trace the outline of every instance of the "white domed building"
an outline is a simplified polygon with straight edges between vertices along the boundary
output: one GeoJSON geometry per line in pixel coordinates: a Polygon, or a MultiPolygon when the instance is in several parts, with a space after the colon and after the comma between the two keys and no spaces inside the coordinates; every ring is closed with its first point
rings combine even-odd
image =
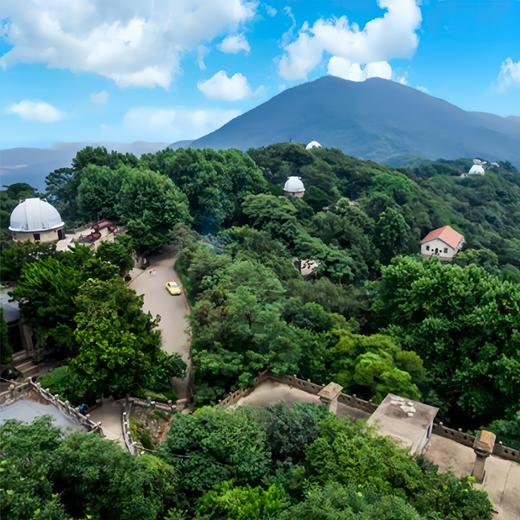
{"type": "Polygon", "coordinates": [[[64,224],[59,213],[51,204],[44,200],[37,198],[28,198],[17,205],[11,214],[9,230],[11,231],[13,239],[17,241],[46,242],[56,241],[65,238],[64,224]]]}
{"type": "Polygon", "coordinates": [[[473,164],[468,173],[468,175],[485,175],[485,170],[483,166],[479,164],[473,164]]]}
{"type": "Polygon", "coordinates": [[[320,143],[314,140],[312,140],[305,146],[306,150],[310,150],[318,148],[321,148],[322,146],[320,143]]]}
{"type": "Polygon", "coordinates": [[[302,198],[305,192],[305,188],[300,176],[290,176],[285,183],[283,191],[285,196],[289,197],[293,197],[302,198]]]}

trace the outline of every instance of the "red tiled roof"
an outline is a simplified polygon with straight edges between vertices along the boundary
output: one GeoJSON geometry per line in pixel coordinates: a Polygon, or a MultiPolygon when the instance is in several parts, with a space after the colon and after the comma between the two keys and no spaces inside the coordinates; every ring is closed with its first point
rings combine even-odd
{"type": "Polygon", "coordinates": [[[421,244],[428,242],[435,239],[440,239],[448,245],[455,249],[459,246],[460,242],[464,239],[463,235],[456,231],[451,226],[447,225],[436,229],[431,231],[421,240],[421,244]]]}

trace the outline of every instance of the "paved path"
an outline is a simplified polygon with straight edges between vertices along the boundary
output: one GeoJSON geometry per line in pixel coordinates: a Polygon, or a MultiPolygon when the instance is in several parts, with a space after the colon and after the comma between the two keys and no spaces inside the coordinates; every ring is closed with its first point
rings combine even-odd
{"type": "MultiPolygon", "coordinates": [[[[182,285],[177,274],[174,270],[175,255],[172,249],[168,249],[163,255],[153,258],[148,269],[139,274],[128,285],[135,290],[137,294],[145,296],[143,308],[154,316],[160,315],[159,327],[161,331],[163,349],[168,353],[179,353],[188,366],[188,373],[191,368],[190,345],[190,340],[187,317],[190,312],[190,308],[185,295],[171,296],[165,287],[166,281],[175,280],[181,287],[182,285]]],[[[178,398],[186,397],[188,382],[188,376],[183,381],[177,381],[174,385],[178,398]]]]}
{"type": "Polygon", "coordinates": [[[103,404],[89,413],[91,420],[95,422],[102,422],[101,427],[106,438],[117,441],[122,447],[126,449],[123,436],[121,418],[122,410],[121,406],[118,402],[111,399],[103,400],[103,404]]]}

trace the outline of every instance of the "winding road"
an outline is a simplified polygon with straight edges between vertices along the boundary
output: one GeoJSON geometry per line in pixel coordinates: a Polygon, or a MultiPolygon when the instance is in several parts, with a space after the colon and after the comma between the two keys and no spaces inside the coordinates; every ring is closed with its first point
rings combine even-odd
{"type": "Polygon", "coordinates": [[[149,267],[133,278],[129,285],[138,294],[144,296],[143,309],[160,318],[159,327],[161,331],[163,350],[170,354],[176,353],[180,354],[188,368],[186,377],[182,380],[174,381],[174,385],[178,399],[186,398],[191,367],[190,346],[190,336],[188,330],[188,323],[187,316],[191,310],[184,292],[177,296],[171,296],[165,287],[166,282],[174,280],[182,287],[180,280],[174,269],[175,255],[173,249],[169,248],[162,255],[152,258],[149,267]]]}

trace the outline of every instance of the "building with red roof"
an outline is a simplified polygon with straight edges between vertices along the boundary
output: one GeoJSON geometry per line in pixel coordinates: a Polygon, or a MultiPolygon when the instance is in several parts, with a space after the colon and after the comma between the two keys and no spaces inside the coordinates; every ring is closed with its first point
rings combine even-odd
{"type": "Polygon", "coordinates": [[[464,236],[450,226],[448,225],[430,231],[421,241],[421,254],[426,257],[430,257],[434,256],[438,257],[442,260],[450,261],[464,245],[464,236]]]}

